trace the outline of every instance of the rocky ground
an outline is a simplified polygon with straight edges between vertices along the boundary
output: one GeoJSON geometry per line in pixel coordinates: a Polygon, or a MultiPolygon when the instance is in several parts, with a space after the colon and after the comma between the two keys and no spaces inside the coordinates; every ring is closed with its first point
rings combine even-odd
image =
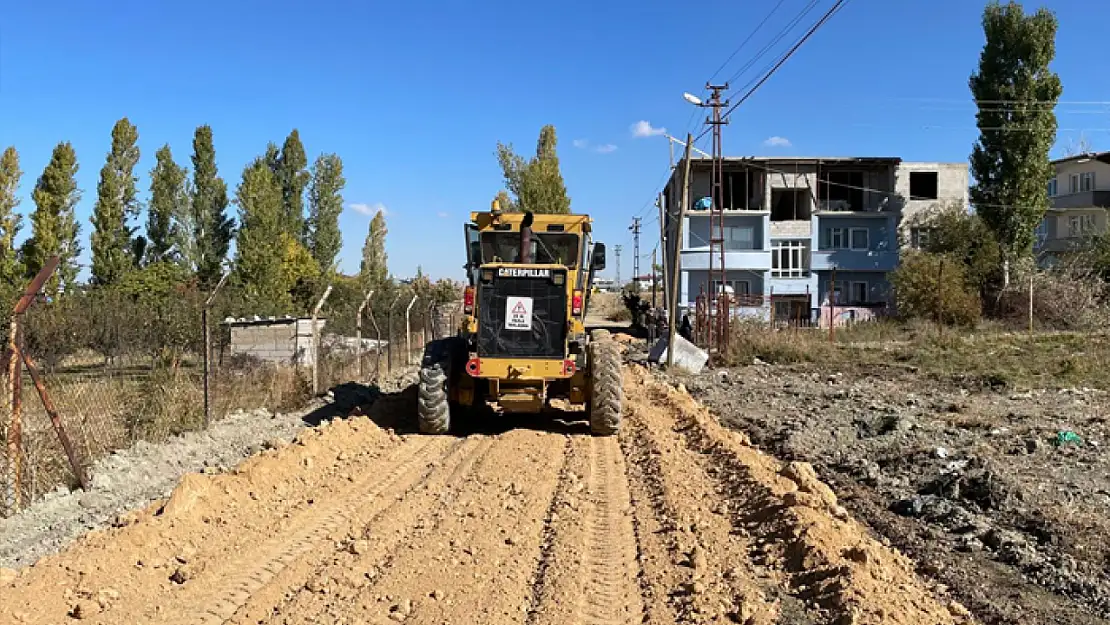
{"type": "MultiPolygon", "coordinates": [[[[984,623],[1110,623],[1110,459],[1106,447],[1110,442],[1110,398],[1105,391],[1083,388],[1044,390],[994,389],[924,376],[896,366],[840,371],[834,366],[816,364],[777,366],[760,363],[735,369],[709,370],[698,376],[663,376],[707,405],[722,423],[748,434],[757,446],[784,459],[809,462],[833,488],[843,505],[880,538],[913,558],[917,572],[945,586],[984,623]]],[[[642,347],[631,351],[634,359],[643,359],[642,347]]]]}

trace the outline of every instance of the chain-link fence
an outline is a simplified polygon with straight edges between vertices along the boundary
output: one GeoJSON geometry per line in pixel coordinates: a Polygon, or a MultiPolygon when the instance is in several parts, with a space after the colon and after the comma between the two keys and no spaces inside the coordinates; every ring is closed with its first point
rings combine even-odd
{"type": "Polygon", "coordinates": [[[407,364],[418,364],[425,341],[454,333],[462,304],[445,301],[444,294],[417,296],[411,288],[393,286],[373,294],[360,294],[354,280],[344,279],[327,290],[329,297],[301,314],[278,318],[250,315],[251,308],[236,292],[177,285],[162,291],[90,287],[55,299],[23,297],[24,306],[3,329],[3,396],[0,400],[0,437],[4,441],[0,487],[0,515],[8,515],[59,486],[74,487],[82,481],[84,469],[99,456],[141,440],[159,441],[186,431],[198,429],[237,410],[261,408],[282,412],[299,408],[313,395],[349,381],[372,382],[407,364]]]}

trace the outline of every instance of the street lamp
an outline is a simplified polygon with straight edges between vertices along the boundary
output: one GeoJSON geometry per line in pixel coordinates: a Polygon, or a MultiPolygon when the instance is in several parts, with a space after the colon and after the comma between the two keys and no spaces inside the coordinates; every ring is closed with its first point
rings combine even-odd
{"type": "Polygon", "coordinates": [[[696,106],[701,106],[703,103],[701,99],[690,93],[686,92],[682,95],[686,101],[696,106]]]}

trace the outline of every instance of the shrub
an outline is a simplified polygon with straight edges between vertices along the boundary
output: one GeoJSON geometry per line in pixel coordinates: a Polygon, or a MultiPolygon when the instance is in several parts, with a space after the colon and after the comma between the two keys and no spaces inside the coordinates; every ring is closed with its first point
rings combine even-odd
{"type": "Polygon", "coordinates": [[[904,318],[922,318],[935,320],[947,325],[973,326],[980,320],[982,307],[979,292],[966,264],[946,254],[912,251],[904,256],[900,265],[891,275],[891,282],[894,288],[898,314],[904,318]]]}

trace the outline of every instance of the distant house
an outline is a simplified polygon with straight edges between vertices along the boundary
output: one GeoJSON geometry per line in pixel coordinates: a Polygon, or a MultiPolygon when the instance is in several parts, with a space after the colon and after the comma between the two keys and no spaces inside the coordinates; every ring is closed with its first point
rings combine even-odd
{"type": "Polygon", "coordinates": [[[1105,234],[1108,230],[1108,209],[1110,205],[1110,152],[1080,154],[1052,161],[1057,174],[1049,182],[1047,190],[1051,203],[1051,207],[1036,228],[1034,248],[1043,264],[1050,264],[1062,255],[1080,248],[1089,237],[1105,234]]]}

